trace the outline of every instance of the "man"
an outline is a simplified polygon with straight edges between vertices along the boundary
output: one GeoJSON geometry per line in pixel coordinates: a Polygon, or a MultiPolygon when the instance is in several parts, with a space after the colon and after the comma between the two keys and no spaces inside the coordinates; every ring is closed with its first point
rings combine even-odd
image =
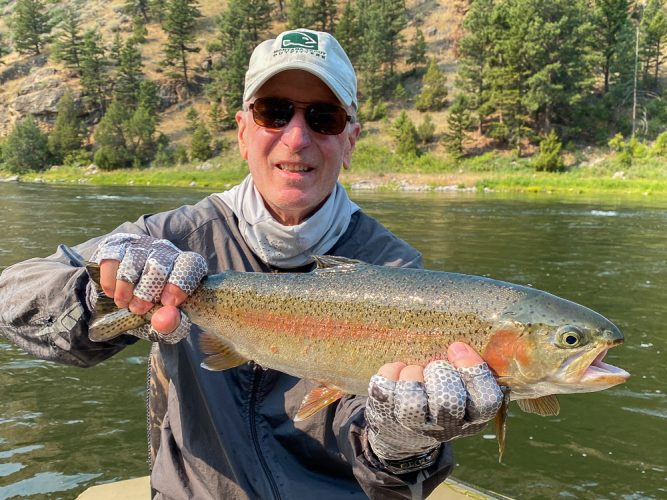
{"type": "Polygon", "coordinates": [[[294,30],[260,44],[253,53],[246,76],[243,109],[236,114],[239,149],[251,173],[241,185],[196,204],[121,225],[112,234],[69,248],[62,245],[54,256],[20,263],[6,270],[0,278],[0,324],[4,333],[26,350],[38,356],[82,366],[94,365],[140,338],[153,341],[150,394],[152,463],[151,484],[155,498],[366,498],[423,498],[453,470],[451,439],[478,432],[497,411],[503,398],[487,366],[470,347],[458,342],[446,353],[452,364],[440,360],[423,366],[407,366],[399,360],[379,368],[369,385],[370,397],[348,396],[305,421],[293,422],[299,404],[316,383],[264,368],[252,362],[219,373],[200,369],[199,332],[177,308],[207,272],[216,273],[229,269],[260,272],[309,271],[313,268],[312,254],[331,254],[383,265],[421,266],[421,255],[359,209],[337,181],[341,168],[348,168],[360,128],[356,120],[356,75],[345,53],[332,35],[306,30],[294,30]],[[108,342],[94,343],[87,336],[95,295],[84,260],[99,262],[102,288],[120,306],[142,315],[159,301],[163,306],[152,317],[152,327],[143,327],[108,342]]]}

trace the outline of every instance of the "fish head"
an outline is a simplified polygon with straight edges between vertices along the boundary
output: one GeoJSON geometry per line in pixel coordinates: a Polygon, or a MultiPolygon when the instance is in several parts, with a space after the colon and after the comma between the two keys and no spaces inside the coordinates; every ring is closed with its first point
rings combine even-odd
{"type": "Polygon", "coordinates": [[[501,384],[511,387],[512,399],[532,399],[548,395],[600,391],[624,382],[631,376],[625,370],[603,362],[608,350],[623,343],[624,336],[617,326],[601,315],[581,305],[544,293],[505,313],[492,334],[483,354],[501,384]]]}

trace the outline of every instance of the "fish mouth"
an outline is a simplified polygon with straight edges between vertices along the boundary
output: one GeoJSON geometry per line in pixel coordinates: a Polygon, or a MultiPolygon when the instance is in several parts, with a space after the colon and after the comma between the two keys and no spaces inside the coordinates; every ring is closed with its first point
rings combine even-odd
{"type": "Polygon", "coordinates": [[[570,381],[577,386],[582,391],[596,391],[608,388],[625,382],[630,378],[630,374],[626,371],[613,365],[603,362],[603,360],[610,348],[621,343],[619,342],[614,342],[602,346],[573,360],[564,367],[570,381]]]}
{"type": "Polygon", "coordinates": [[[630,378],[630,374],[626,371],[620,368],[602,361],[610,347],[604,347],[596,356],[587,368],[582,372],[580,379],[580,383],[594,385],[603,385],[608,387],[622,383],[626,381],[630,378]]]}

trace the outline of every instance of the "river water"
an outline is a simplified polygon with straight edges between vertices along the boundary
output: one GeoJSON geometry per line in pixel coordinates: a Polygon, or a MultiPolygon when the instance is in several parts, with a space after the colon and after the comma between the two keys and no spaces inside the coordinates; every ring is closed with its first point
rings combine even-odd
{"type": "MultiPolygon", "coordinates": [[[[610,351],[604,361],[620,366],[634,375],[628,383],[603,392],[560,396],[561,415],[546,418],[524,413],[512,402],[508,424],[508,441],[503,463],[499,463],[492,426],[480,435],[456,442],[457,478],[515,498],[554,498],[615,499],[667,498],[667,260],[667,202],[649,198],[569,197],[460,193],[353,193],[352,199],[424,253],[427,268],[483,275],[534,286],[586,305],[607,316],[625,332],[626,344],[610,351]]],[[[90,485],[147,475],[145,407],[146,344],[140,342],[99,366],[84,370],[34,359],[0,336],[0,498],[73,498],[90,485]]],[[[190,189],[0,184],[0,270],[20,260],[51,254],[59,243],[73,244],[108,231],[125,220],[197,201],[207,193],[190,189]]]]}

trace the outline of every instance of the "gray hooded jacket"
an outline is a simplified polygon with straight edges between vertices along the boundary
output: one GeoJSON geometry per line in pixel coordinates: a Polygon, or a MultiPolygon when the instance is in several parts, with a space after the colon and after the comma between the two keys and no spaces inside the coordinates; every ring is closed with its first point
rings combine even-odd
{"type": "MultiPolygon", "coordinates": [[[[152,463],[151,482],[155,499],[266,499],[425,498],[454,468],[450,444],[443,445],[437,462],[426,470],[395,476],[366,459],[364,407],[367,398],[350,395],[303,422],[292,421],[303,398],[316,384],[250,363],[218,373],[200,369],[201,355],[196,342],[200,332],[195,325],[190,336],[176,345],[155,344],[151,352],[149,390],[150,440],[152,463]]],[[[83,266],[102,238],[97,238],[72,248],[63,245],[49,258],[28,260],[6,269],[0,276],[0,331],[25,350],[38,357],[84,367],[103,361],[138,339],[125,334],[107,343],[95,343],[88,340],[87,327],[91,314],[87,299],[90,278],[83,266]]],[[[260,261],[246,245],[237,228],[235,216],[217,196],[211,196],[194,205],[155,215],[142,216],[137,222],[120,225],[114,232],[143,233],[172,241],[178,248],[200,253],[207,260],[210,274],[229,270],[263,272],[279,272],[260,261]]],[[[419,267],[422,255],[360,210],[353,215],[350,226],[329,253],[381,265],[419,267]]]]}

